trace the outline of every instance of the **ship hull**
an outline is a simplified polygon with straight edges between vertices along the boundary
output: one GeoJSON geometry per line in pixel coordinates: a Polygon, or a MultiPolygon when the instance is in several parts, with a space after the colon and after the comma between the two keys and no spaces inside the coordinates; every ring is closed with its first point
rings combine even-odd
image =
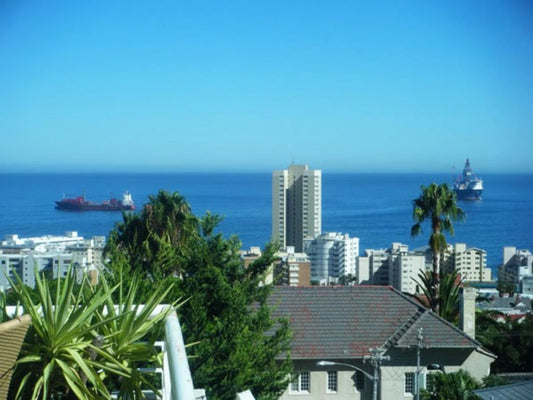
{"type": "Polygon", "coordinates": [[[482,190],[462,189],[455,189],[455,192],[459,200],[481,200],[482,198],[482,190]]]}
{"type": "Polygon", "coordinates": [[[84,196],[80,196],[73,198],[65,198],[59,201],[56,201],[56,209],[64,211],[131,211],[135,210],[135,206],[129,192],[125,192],[123,196],[122,201],[113,197],[109,201],[99,202],[87,201],[84,196]]]}
{"type": "Polygon", "coordinates": [[[56,209],[64,211],[131,211],[135,209],[133,206],[115,206],[104,204],[81,204],[72,202],[64,201],[56,201],[56,209]]]}

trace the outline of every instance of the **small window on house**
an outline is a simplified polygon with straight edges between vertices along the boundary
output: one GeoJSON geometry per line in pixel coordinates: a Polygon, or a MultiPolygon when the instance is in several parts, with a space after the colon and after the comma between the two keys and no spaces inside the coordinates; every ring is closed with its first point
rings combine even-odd
{"type": "Polygon", "coordinates": [[[360,371],[356,371],[356,387],[358,391],[360,391],[364,390],[365,386],[365,375],[360,371]]]}
{"type": "Polygon", "coordinates": [[[308,371],[302,371],[291,374],[290,393],[309,393],[310,389],[310,375],[308,371]]]}
{"type": "Polygon", "coordinates": [[[337,372],[338,371],[327,371],[327,391],[330,392],[337,392],[338,381],[337,372]]]}
{"type": "Polygon", "coordinates": [[[414,392],[414,373],[410,372],[411,373],[405,373],[405,382],[404,389],[405,393],[409,393],[413,394],[414,392]]]}
{"type": "Polygon", "coordinates": [[[435,378],[434,374],[430,373],[429,372],[426,376],[426,384],[425,386],[426,390],[432,393],[435,391],[435,378]]]}

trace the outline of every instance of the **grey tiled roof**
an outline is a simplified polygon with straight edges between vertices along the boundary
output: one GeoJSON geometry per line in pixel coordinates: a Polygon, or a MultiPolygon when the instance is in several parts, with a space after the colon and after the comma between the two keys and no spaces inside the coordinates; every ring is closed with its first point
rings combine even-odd
{"type": "Polygon", "coordinates": [[[368,355],[369,348],[378,347],[408,347],[416,345],[418,327],[422,327],[424,336],[423,347],[442,348],[475,348],[480,347],[479,343],[399,291],[387,286],[370,286],[357,285],[349,286],[281,287],[276,287],[268,302],[275,307],[274,316],[289,316],[293,333],[291,357],[303,359],[325,358],[358,358],[368,355]]]}
{"type": "Polygon", "coordinates": [[[490,297],[488,301],[481,301],[477,303],[477,307],[484,310],[515,310],[524,312],[524,313],[532,311],[531,299],[517,295],[512,297],[490,297]]]}
{"type": "Polygon", "coordinates": [[[483,400],[533,400],[533,381],[527,381],[509,385],[476,390],[472,391],[483,400]]]}

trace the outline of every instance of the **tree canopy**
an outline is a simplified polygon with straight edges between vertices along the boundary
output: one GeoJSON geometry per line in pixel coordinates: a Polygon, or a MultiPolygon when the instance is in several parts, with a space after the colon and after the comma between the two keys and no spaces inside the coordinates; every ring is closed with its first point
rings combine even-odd
{"type": "Polygon", "coordinates": [[[496,373],[511,372],[529,372],[533,371],[533,359],[530,354],[533,354],[533,315],[528,314],[522,319],[513,319],[506,317],[502,322],[498,319],[504,316],[494,311],[481,311],[476,314],[476,339],[483,344],[483,346],[498,356],[491,368],[492,372],[496,373]]]}
{"type": "Polygon", "coordinates": [[[151,285],[165,285],[173,281],[177,287],[171,294],[188,300],[178,311],[186,342],[195,344],[189,348],[191,370],[196,387],[205,388],[209,399],[234,399],[237,393],[249,389],[257,399],[276,399],[286,389],[291,366],[289,355],[290,331],[286,319],[273,319],[266,301],[272,286],[263,284],[269,268],[273,262],[277,247],[271,244],[266,245],[262,256],[245,269],[239,254],[241,243],[235,235],[228,238],[215,231],[222,218],[208,213],[202,217],[196,217],[182,195],[161,191],[155,196],[150,196],[149,200],[140,213],[131,215],[125,214],[124,219],[111,233],[106,250],[110,270],[125,275],[135,271],[144,275],[147,293],[151,285]]]}
{"type": "Polygon", "coordinates": [[[466,216],[462,209],[457,206],[455,191],[449,188],[447,184],[439,184],[431,183],[428,187],[421,185],[421,192],[418,198],[413,200],[413,218],[415,222],[411,229],[411,236],[418,236],[422,230],[422,223],[427,220],[430,222],[431,232],[428,243],[432,253],[433,273],[422,278],[429,280],[425,284],[429,291],[428,298],[433,299],[430,306],[434,311],[438,312],[440,304],[439,295],[440,291],[439,287],[439,283],[441,275],[440,266],[441,255],[446,248],[447,244],[444,233],[448,232],[453,235],[454,230],[452,221],[463,221],[466,216]]]}
{"type": "Polygon", "coordinates": [[[433,271],[434,275],[438,276],[440,264],[440,255],[446,248],[447,243],[444,233],[449,232],[452,236],[454,233],[453,221],[457,221],[462,222],[466,216],[462,209],[457,206],[455,192],[449,188],[447,184],[439,184],[431,183],[428,187],[421,186],[421,192],[418,198],[413,200],[413,218],[415,222],[411,229],[411,236],[418,236],[422,230],[422,223],[427,220],[430,220],[431,232],[428,243],[432,252],[433,260],[433,271]]]}

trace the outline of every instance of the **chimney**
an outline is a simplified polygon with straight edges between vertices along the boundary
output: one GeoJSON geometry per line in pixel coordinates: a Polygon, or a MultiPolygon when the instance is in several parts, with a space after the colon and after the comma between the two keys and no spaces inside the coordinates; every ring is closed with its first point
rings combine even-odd
{"type": "Polygon", "coordinates": [[[461,289],[460,300],[460,327],[466,334],[475,339],[475,302],[477,295],[477,290],[472,287],[464,287],[461,289]]]}

